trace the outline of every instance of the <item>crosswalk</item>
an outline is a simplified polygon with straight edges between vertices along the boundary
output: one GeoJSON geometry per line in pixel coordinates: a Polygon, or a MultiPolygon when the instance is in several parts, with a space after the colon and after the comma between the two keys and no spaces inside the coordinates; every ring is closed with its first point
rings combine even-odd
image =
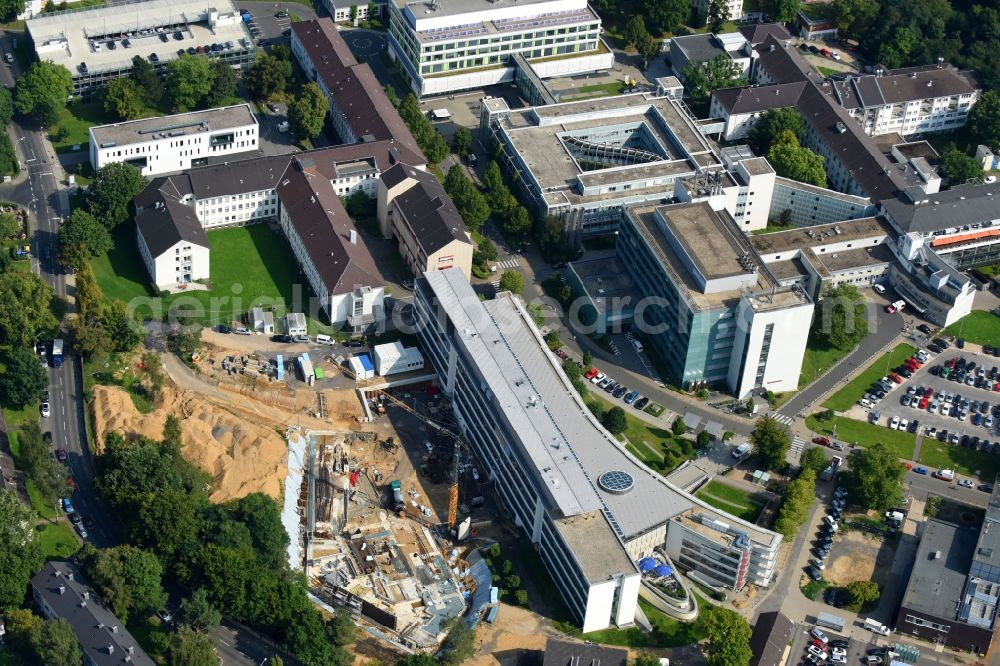
{"type": "Polygon", "coordinates": [[[519,258],[515,257],[511,257],[497,262],[498,270],[505,269],[512,269],[517,268],[520,264],[519,258]]]}
{"type": "Polygon", "coordinates": [[[771,416],[779,423],[787,426],[791,426],[794,420],[792,417],[783,414],[777,413],[773,413],[771,416]]]}
{"type": "Polygon", "coordinates": [[[795,436],[790,447],[789,452],[792,455],[797,457],[800,456],[804,448],[806,442],[801,437],[795,436]]]}

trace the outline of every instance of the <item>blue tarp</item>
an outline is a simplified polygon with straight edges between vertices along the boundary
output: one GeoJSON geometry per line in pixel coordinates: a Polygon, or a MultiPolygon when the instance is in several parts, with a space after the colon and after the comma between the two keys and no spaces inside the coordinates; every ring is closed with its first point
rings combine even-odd
{"type": "Polygon", "coordinates": [[[277,380],[282,381],[284,378],[284,366],[283,355],[277,355],[276,360],[277,380]]]}
{"type": "Polygon", "coordinates": [[[641,559],[638,564],[639,570],[643,573],[647,573],[652,570],[656,565],[656,560],[651,557],[647,557],[641,559]]]}
{"type": "Polygon", "coordinates": [[[360,354],[358,357],[361,363],[363,368],[367,371],[374,371],[374,366],[372,360],[369,354],[360,354]]]}
{"type": "Polygon", "coordinates": [[[667,576],[672,575],[673,571],[671,567],[665,564],[659,564],[654,568],[654,572],[660,576],[667,576]]]}

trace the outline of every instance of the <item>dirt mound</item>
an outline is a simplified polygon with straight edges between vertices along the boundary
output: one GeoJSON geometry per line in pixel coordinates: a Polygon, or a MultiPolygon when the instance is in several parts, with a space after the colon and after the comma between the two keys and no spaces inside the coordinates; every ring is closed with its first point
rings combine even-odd
{"type": "Polygon", "coordinates": [[[143,414],[138,411],[127,391],[117,386],[96,386],[93,391],[93,427],[97,442],[103,442],[106,432],[117,431],[131,437],[143,436],[155,439],[161,438],[166,416],[172,413],[182,416],[183,456],[209,473],[213,477],[211,499],[218,503],[254,492],[262,492],[278,499],[286,474],[287,448],[283,439],[270,427],[250,422],[189,392],[165,388],[151,413],[143,414]]]}

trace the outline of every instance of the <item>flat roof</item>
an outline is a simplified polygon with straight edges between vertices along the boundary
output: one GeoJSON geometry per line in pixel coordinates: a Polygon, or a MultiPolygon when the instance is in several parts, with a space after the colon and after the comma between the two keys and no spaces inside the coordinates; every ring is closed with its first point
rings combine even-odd
{"type": "Polygon", "coordinates": [[[630,299],[625,308],[630,310],[643,297],[614,249],[589,252],[581,259],[571,263],[570,267],[577,276],[588,295],[594,303],[598,310],[605,311],[609,299],[630,299]]]}
{"type": "MultiPolygon", "coordinates": [[[[476,366],[494,397],[495,403],[510,424],[548,491],[559,495],[564,517],[585,514],[606,507],[608,518],[625,540],[642,534],[696,505],[706,512],[719,513],[668,483],[660,474],[645,466],[601,426],[562,372],[559,359],[548,349],[529,315],[513,295],[505,292],[492,301],[481,302],[459,269],[425,272],[424,277],[455,326],[455,338],[476,366]],[[621,495],[599,487],[599,477],[606,472],[623,472],[631,478],[632,488],[621,495]]],[[[722,513],[723,518],[768,547],[780,541],[781,536],[722,513]]]]}
{"type": "Polygon", "coordinates": [[[900,606],[906,609],[923,613],[933,617],[955,620],[962,599],[966,581],[978,537],[977,530],[948,523],[934,519],[926,520],[911,574],[900,606]]]}
{"type": "Polygon", "coordinates": [[[841,243],[859,239],[891,235],[891,228],[881,217],[867,217],[840,222],[799,228],[750,236],[749,240],[756,250],[764,255],[810,247],[817,247],[833,243],[841,243]]]}
{"type": "Polygon", "coordinates": [[[589,580],[595,582],[607,580],[611,576],[635,569],[635,565],[615,536],[604,514],[600,511],[594,511],[589,513],[560,519],[554,521],[555,526],[586,574],[589,580]]]}
{"type": "Polygon", "coordinates": [[[707,202],[701,202],[658,207],[657,211],[678,242],[684,247],[688,255],[706,279],[748,273],[741,265],[739,260],[743,252],[743,248],[731,232],[724,225],[717,212],[713,210],[707,202]]]}
{"type": "MultiPolygon", "coordinates": [[[[392,0],[399,10],[410,9],[417,20],[453,16],[458,16],[463,14],[485,12],[495,12],[498,8],[507,6],[488,0],[426,0],[422,2],[410,0],[392,0]]],[[[518,8],[530,6],[534,15],[545,9],[544,5],[565,6],[566,3],[555,0],[518,0],[516,7],[518,8]]],[[[586,2],[581,3],[586,7],[586,2]]]]}
{"type": "Polygon", "coordinates": [[[34,42],[39,59],[65,65],[75,77],[80,75],[79,63],[86,63],[90,73],[114,69],[129,69],[134,56],[147,58],[155,52],[162,63],[178,58],[177,50],[232,41],[235,49],[253,49],[253,43],[233,0],[222,0],[209,4],[196,0],[143,0],[139,2],[125,2],[95,7],[40,14],[26,21],[26,29],[34,42]],[[207,24],[209,9],[217,10],[220,17],[235,15],[235,20],[222,20],[213,28],[207,24]],[[169,41],[163,42],[155,29],[169,27],[169,41]],[[125,49],[119,41],[132,32],[130,39],[131,48],[125,49]],[[91,48],[91,41],[96,39],[101,42],[102,50],[98,52],[91,48]],[[115,39],[117,47],[113,50],[106,47],[108,39],[115,39]],[[183,40],[175,40],[172,34],[176,30],[182,31],[183,40]],[[139,35],[140,30],[152,30],[151,35],[139,35]],[[247,47],[240,46],[240,39],[246,39],[247,47]],[[62,48],[55,46],[54,41],[63,41],[62,48]],[[53,42],[50,49],[42,45],[53,42]]]}
{"type": "Polygon", "coordinates": [[[89,132],[99,146],[112,142],[117,145],[125,145],[147,142],[161,138],[199,134],[204,130],[210,132],[256,125],[257,121],[248,104],[241,104],[231,106],[215,108],[192,112],[91,127],[89,132]]]}

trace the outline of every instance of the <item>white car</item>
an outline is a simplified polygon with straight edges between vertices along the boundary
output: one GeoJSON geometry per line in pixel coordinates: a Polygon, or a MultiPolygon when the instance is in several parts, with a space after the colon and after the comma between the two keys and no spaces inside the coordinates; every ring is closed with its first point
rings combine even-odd
{"type": "Polygon", "coordinates": [[[874,284],[872,288],[876,293],[881,294],[879,295],[884,294],[886,290],[884,286],[880,284],[874,284]]]}
{"type": "Polygon", "coordinates": [[[50,417],[50,404],[47,402],[42,402],[40,409],[41,417],[46,418],[50,417]]]}
{"type": "Polygon", "coordinates": [[[814,558],[809,560],[809,564],[810,564],[820,571],[825,570],[825,563],[821,560],[814,558]]]}
{"type": "Polygon", "coordinates": [[[843,648],[833,647],[831,651],[832,656],[836,657],[837,656],[846,656],[847,650],[843,648]]]}
{"type": "Polygon", "coordinates": [[[809,645],[808,650],[809,653],[814,655],[822,660],[826,660],[828,655],[826,651],[822,650],[814,645],[809,645]]]}
{"type": "Polygon", "coordinates": [[[905,419],[901,419],[898,425],[898,429],[903,431],[907,430],[909,424],[908,420],[904,418],[905,419]]]}
{"type": "Polygon", "coordinates": [[[963,479],[958,482],[959,486],[967,488],[973,488],[974,486],[973,482],[971,480],[967,479],[963,479]]]}
{"type": "Polygon", "coordinates": [[[897,416],[893,416],[889,423],[889,429],[898,429],[900,422],[900,418],[897,416]]]}
{"type": "Polygon", "coordinates": [[[590,380],[593,384],[597,385],[607,377],[606,373],[600,373],[594,377],[590,380]]]}
{"type": "Polygon", "coordinates": [[[847,659],[846,654],[837,654],[835,653],[831,655],[830,660],[831,663],[843,664],[847,664],[847,659]]]}

